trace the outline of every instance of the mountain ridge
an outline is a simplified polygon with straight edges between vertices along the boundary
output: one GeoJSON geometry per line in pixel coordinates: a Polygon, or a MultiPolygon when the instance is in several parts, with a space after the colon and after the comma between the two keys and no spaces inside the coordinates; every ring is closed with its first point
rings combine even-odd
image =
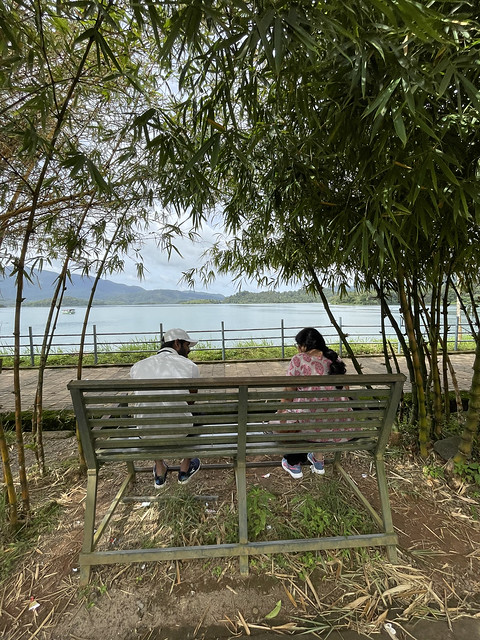
{"type": "MultiPolygon", "coordinates": [[[[168,289],[146,289],[137,285],[126,285],[101,278],[98,283],[95,296],[94,303],[119,305],[120,304],[135,304],[178,303],[199,300],[205,300],[219,302],[225,299],[224,294],[168,289]]],[[[52,299],[56,280],[59,274],[50,270],[33,271],[31,281],[25,280],[23,294],[24,304],[33,304],[43,301],[47,303],[52,299]]],[[[64,300],[69,304],[68,299],[75,299],[75,304],[87,303],[94,280],[92,276],[82,276],[73,273],[67,283],[64,300]]],[[[15,278],[11,276],[12,268],[6,268],[4,277],[0,277],[0,302],[7,306],[15,304],[16,293],[15,278]]]]}

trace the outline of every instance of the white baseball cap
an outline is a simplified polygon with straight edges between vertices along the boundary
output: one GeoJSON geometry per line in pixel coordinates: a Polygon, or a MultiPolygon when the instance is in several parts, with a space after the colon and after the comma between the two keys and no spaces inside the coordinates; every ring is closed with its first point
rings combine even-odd
{"type": "Polygon", "coordinates": [[[164,335],[162,340],[166,343],[171,342],[176,340],[180,340],[185,341],[190,343],[190,346],[194,346],[199,341],[193,340],[183,329],[176,328],[168,330],[164,335]]]}

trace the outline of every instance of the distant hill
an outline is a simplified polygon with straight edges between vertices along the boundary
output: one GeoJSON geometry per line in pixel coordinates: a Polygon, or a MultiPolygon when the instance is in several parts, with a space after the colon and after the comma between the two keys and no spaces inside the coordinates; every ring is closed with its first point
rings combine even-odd
{"type": "MultiPolygon", "coordinates": [[[[106,279],[100,279],[97,287],[94,304],[111,305],[134,304],[170,304],[202,300],[220,302],[226,298],[222,294],[164,289],[147,290],[139,286],[125,285],[113,282],[106,279]]],[[[35,274],[31,282],[25,281],[24,292],[24,304],[38,304],[42,302],[48,304],[52,297],[56,280],[58,274],[51,271],[44,270],[35,274]]],[[[66,305],[73,305],[73,299],[77,306],[87,302],[89,297],[94,278],[74,274],[68,282],[64,301],[66,305]]],[[[14,304],[16,293],[14,278],[7,275],[0,278],[0,303],[9,306],[14,304]]]]}

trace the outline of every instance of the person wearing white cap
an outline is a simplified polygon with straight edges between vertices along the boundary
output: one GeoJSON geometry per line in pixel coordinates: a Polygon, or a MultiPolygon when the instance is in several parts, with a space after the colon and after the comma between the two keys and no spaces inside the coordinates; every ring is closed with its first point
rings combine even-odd
{"type": "MultiPolygon", "coordinates": [[[[130,377],[135,379],[174,378],[194,378],[199,377],[199,370],[197,365],[187,358],[191,347],[198,343],[182,329],[169,329],[163,336],[160,352],[134,364],[130,371],[130,377]]],[[[181,461],[178,479],[179,484],[186,484],[200,468],[200,460],[197,458],[187,459],[181,461]]],[[[160,489],[165,486],[169,466],[162,460],[155,460],[153,467],[154,483],[155,488],[160,489]]],[[[185,415],[191,415],[188,411],[185,415]]],[[[162,403],[167,405],[170,403],[162,403]]]]}

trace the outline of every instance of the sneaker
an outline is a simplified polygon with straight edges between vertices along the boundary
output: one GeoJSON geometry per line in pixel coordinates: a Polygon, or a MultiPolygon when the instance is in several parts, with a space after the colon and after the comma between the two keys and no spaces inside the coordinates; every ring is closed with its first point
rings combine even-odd
{"type": "Polygon", "coordinates": [[[192,477],[197,473],[200,468],[201,464],[200,460],[197,458],[193,458],[190,462],[189,468],[187,472],[180,471],[178,475],[178,484],[187,484],[192,477]]]}
{"type": "Polygon", "coordinates": [[[167,465],[165,465],[166,469],[164,475],[162,476],[157,475],[156,470],[156,465],[154,462],[153,468],[154,482],[154,486],[156,489],[160,489],[165,487],[167,474],[169,469],[167,465]]]}
{"type": "Polygon", "coordinates": [[[283,458],[281,464],[282,468],[286,471],[295,479],[299,479],[303,478],[303,474],[300,463],[295,465],[290,465],[285,458],[283,458]]]}
{"type": "Polygon", "coordinates": [[[324,460],[320,461],[315,459],[314,453],[308,453],[307,456],[308,461],[311,463],[311,471],[316,474],[323,475],[325,474],[324,464],[324,460]]]}

